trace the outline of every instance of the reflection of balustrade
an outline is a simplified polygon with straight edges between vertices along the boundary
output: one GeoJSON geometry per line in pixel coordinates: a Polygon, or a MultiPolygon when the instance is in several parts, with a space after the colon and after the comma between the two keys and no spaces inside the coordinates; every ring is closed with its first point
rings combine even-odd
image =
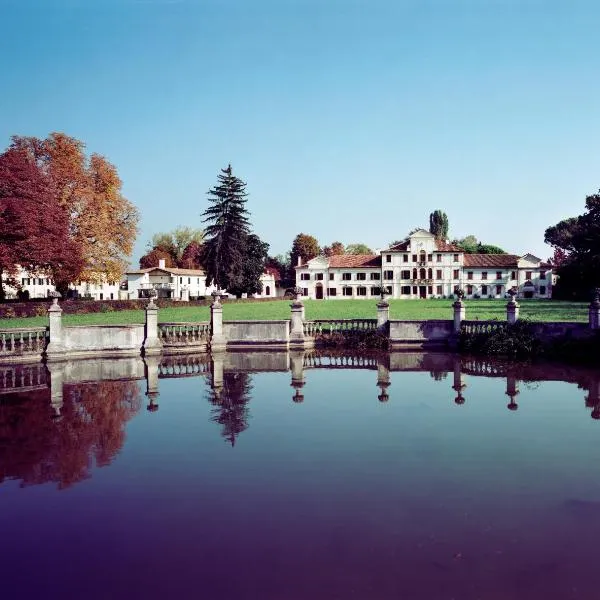
{"type": "Polygon", "coordinates": [[[461,323],[461,333],[470,335],[489,334],[505,329],[507,325],[506,322],[498,321],[471,321],[463,320],[461,323]]]}
{"type": "Polygon", "coordinates": [[[0,366],[0,393],[5,393],[17,391],[25,391],[47,387],[48,383],[48,374],[44,365],[39,363],[28,365],[8,365],[0,366]]]}
{"type": "Polygon", "coordinates": [[[199,322],[197,323],[161,323],[158,325],[159,331],[159,337],[164,347],[175,346],[204,345],[210,341],[210,322],[199,322]]]}
{"type": "Polygon", "coordinates": [[[143,283],[139,284],[139,289],[146,290],[157,289],[155,290],[164,289],[175,290],[175,283],[159,282],[157,283],[143,283]]]}
{"type": "Polygon", "coordinates": [[[0,331],[0,357],[14,357],[31,354],[41,354],[45,349],[49,335],[48,327],[40,327],[38,328],[23,328],[7,329],[0,331]]]}
{"type": "Polygon", "coordinates": [[[462,366],[462,370],[466,373],[472,375],[503,377],[507,376],[507,366],[500,362],[490,362],[478,359],[471,358],[467,359],[463,359],[462,366]]]}
{"type": "Polygon", "coordinates": [[[159,378],[178,377],[205,375],[210,373],[210,358],[203,355],[201,356],[190,356],[173,358],[163,357],[158,367],[158,374],[159,378]]]}
{"type": "Polygon", "coordinates": [[[318,335],[338,333],[366,331],[377,331],[377,319],[338,319],[336,320],[321,320],[305,321],[303,325],[304,335],[307,337],[315,337],[318,335]]]}
{"type": "Polygon", "coordinates": [[[376,369],[378,365],[378,360],[376,356],[329,355],[321,353],[311,353],[309,352],[304,354],[303,363],[304,368],[357,369],[357,368],[372,369],[376,369]]]}

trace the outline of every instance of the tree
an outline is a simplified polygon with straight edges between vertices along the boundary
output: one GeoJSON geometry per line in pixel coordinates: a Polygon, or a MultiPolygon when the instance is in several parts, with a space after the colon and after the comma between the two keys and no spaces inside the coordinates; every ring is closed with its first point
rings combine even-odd
{"type": "Polygon", "coordinates": [[[298,264],[298,259],[299,257],[303,264],[319,255],[320,249],[317,239],[310,235],[302,233],[300,233],[295,238],[293,242],[290,257],[292,271],[298,264]]]}
{"type": "Polygon", "coordinates": [[[202,245],[199,241],[192,240],[185,248],[178,263],[178,267],[189,269],[201,269],[201,263],[202,245]]]}
{"type": "MultiPolygon", "coordinates": [[[[183,258],[184,252],[193,241],[196,245],[191,248],[198,247],[202,244],[204,236],[203,230],[186,226],[179,226],[171,232],[153,234],[149,249],[156,248],[160,248],[170,253],[173,259],[174,264],[181,266],[181,262],[183,258]]],[[[190,258],[188,253],[188,259],[190,258]]]]}
{"type": "Polygon", "coordinates": [[[469,235],[461,239],[452,240],[452,243],[462,249],[466,254],[506,254],[506,251],[497,246],[489,244],[484,244],[478,240],[474,235],[469,235]]]}
{"type": "Polygon", "coordinates": [[[218,184],[208,191],[210,205],[203,213],[203,222],[208,224],[205,230],[205,241],[202,254],[202,260],[207,276],[207,285],[214,283],[219,289],[239,289],[244,278],[243,267],[245,252],[244,245],[250,232],[248,212],[245,206],[247,200],[246,183],[233,175],[231,164],[218,175],[218,184]]]}
{"type": "Polygon", "coordinates": [[[160,248],[154,248],[140,258],[139,264],[141,269],[152,268],[158,267],[160,260],[165,260],[165,267],[174,267],[173,259],[170,253],[160,248]]]}
{"type": "Polygon", "coordinates": [[[364,244],[358,243],[353,243],[355,244],[350,244],[346,246],[345,253],[348,254],[358,255],[367,254],[372,254],[372,250],[364,244]]]}
{"type": "Polygon", "coordinates": [[[445,212],[440,210],[436,210],[430,213],[429,220],[430,223],[429,230],[437,239],[444,240],[448,239],[448,231],[449,225],[448,218],[445,212]]]}
{"type": "Polygon", "coordinates": [[[227,288],[228,292],[234,294],[239,298],[244,293],[251,294],[260,293],[262,290],[262,283],[259,279],[263,273],[265,268],[269,245],[261,240],[256,234],[251,234],[246,237],[244,244],[245,250],[240,282],[227,288]]]}
{"type": "Polygon", "coordinates": [[[58,203],[51,179],[41,171],[29,154],[23,149],[12,148],[0,155],[0,300],[5,298],[4,282],[15,284],[14,277],[19,266],[34,272],[40,272],[54,275],[62,269],[72,274],[80,269],[79,249],[69,236],[69,224],[66,212],[58,203]]]}
{"type": "Polygon", "coordinates": [[[334,241],[330,246],[326,246],[322,248],[322,253],[327,257],[335,256],[338,255],[342,255],[346,253],[345,245],[338,241],[334,241]]]}

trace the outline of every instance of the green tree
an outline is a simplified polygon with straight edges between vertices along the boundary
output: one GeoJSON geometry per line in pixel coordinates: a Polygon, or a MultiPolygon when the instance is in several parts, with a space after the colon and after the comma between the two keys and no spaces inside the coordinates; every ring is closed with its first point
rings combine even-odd
{"type": "Polygon", "coordinates": [[[429,230],[437,239],[446,240],[448,236],[448,231],[449,225],[448,218],[445,212],[440,210],[436,210],[430,213],[429,220],[430,223],[429,230]]]}
{"type": "Polygon", "coordinates": [[[268,254],[269,244],[265,243],[256,234],[249,234],[246,238],[244,245],[245,249],[243,264],[239,281],[230,285],[226,290],[240,298],[243,293],[251,294],[260,293],[262,290],[262,284],[260,278],[264,271],[268,254]]]}
{"type": "Polygon", "coordinates": [[[201,245],[204,238],[204,230],[187,226],[178,226],[172,231],[161,233],[157,233],[153,235],[148,249],[159,248],[167,252],[172,256],[174,264],[180,265],[184,252],[189,245],[193,242],[201,245]]]}
{"type": "Polygon", "coordinates": [[[506,251],[500,247],[490,244],[485,244],[481,242],[473,235],[469,235],[461,239],[456,239],[452,241],[452,243],[462,249],[466,254],[506,254],[506,251]]]}
{"type": "Polygon", "coordinates": [[[322,253],[327,257],[345,254],[346,250],[344,244],[338,241],[334,241],[330,246],[324,246],[322,249],[322,253]]]}
{"type": "Polygon", "coordinates": [[[372,250],[366,245],[361,243],[353,243],[355,244],[350,244],[346,246],[345,251],[346,254],[360,255],[365,254],[372,254],[372,250]]]}
{"type": "Polygon", "coordinates": [[[292,271],[298,264],[298,258],[301,258],[303,264],[304,263],[319,255],[320,249],[317,239],[310,235],[301,233],[296,236],[293,242],[290,257],[292,271]]]}

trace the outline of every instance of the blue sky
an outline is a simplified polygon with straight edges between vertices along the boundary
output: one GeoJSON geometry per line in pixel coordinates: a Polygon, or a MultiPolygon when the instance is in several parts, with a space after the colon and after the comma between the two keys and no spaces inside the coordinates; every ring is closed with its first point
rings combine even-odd
{"type": "Polygon", "coordinates": [[[600,23],[600,3],[578,1],[488,0],[0,0],[0,148],[8,145],[11,134],[43,136],[61,130],[86,142],[88,151],[102,153],[117,166],[124,183],[124,193],[142,211],[141,229],[133,259],[135,263],[152,234],[182,225],[200,226],[207,192],[227,162],[248,185],[248,206],[255,231],[270,244],[272,255],[287,251],[296,233],[311,233],[323,244],[363,242],[375,248],[402,237],[415,226],[427,227],[429,212],[438,208],[448,212],[451,238],[470,234],[518,254],[530,251],[545,259],[552,251],[543,242],[544,228],[583,211],[585,196],[600,189],[600,53],[596,44],[600,23]]]}

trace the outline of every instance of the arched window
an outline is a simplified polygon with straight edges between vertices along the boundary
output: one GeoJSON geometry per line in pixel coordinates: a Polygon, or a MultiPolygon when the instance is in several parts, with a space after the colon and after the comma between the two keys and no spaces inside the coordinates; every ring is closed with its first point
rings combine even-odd
{"type": "Polygon", "coordinates": [[[413,268],[413,279],[417,279],[418,277],[417,273],[417,269],[415,268],[413,268]]]}
{"type": "Polygon", "coordinates": [[[433,279],[433,273],[432,268],[429,268],[428,271],[428,279],[433,279]]]}
{"type": "Polygon", "coordinates": [[[268,284],[265,289],[265,294],[266,296],[270,296],[270,287],[268,284]]]}
{"type": "Polygon", "coordinates": [[[426,279],[426,270],[425,268],[421,268],[420,271],[420,275],[419,273],[420,279],[426,279]]]}

